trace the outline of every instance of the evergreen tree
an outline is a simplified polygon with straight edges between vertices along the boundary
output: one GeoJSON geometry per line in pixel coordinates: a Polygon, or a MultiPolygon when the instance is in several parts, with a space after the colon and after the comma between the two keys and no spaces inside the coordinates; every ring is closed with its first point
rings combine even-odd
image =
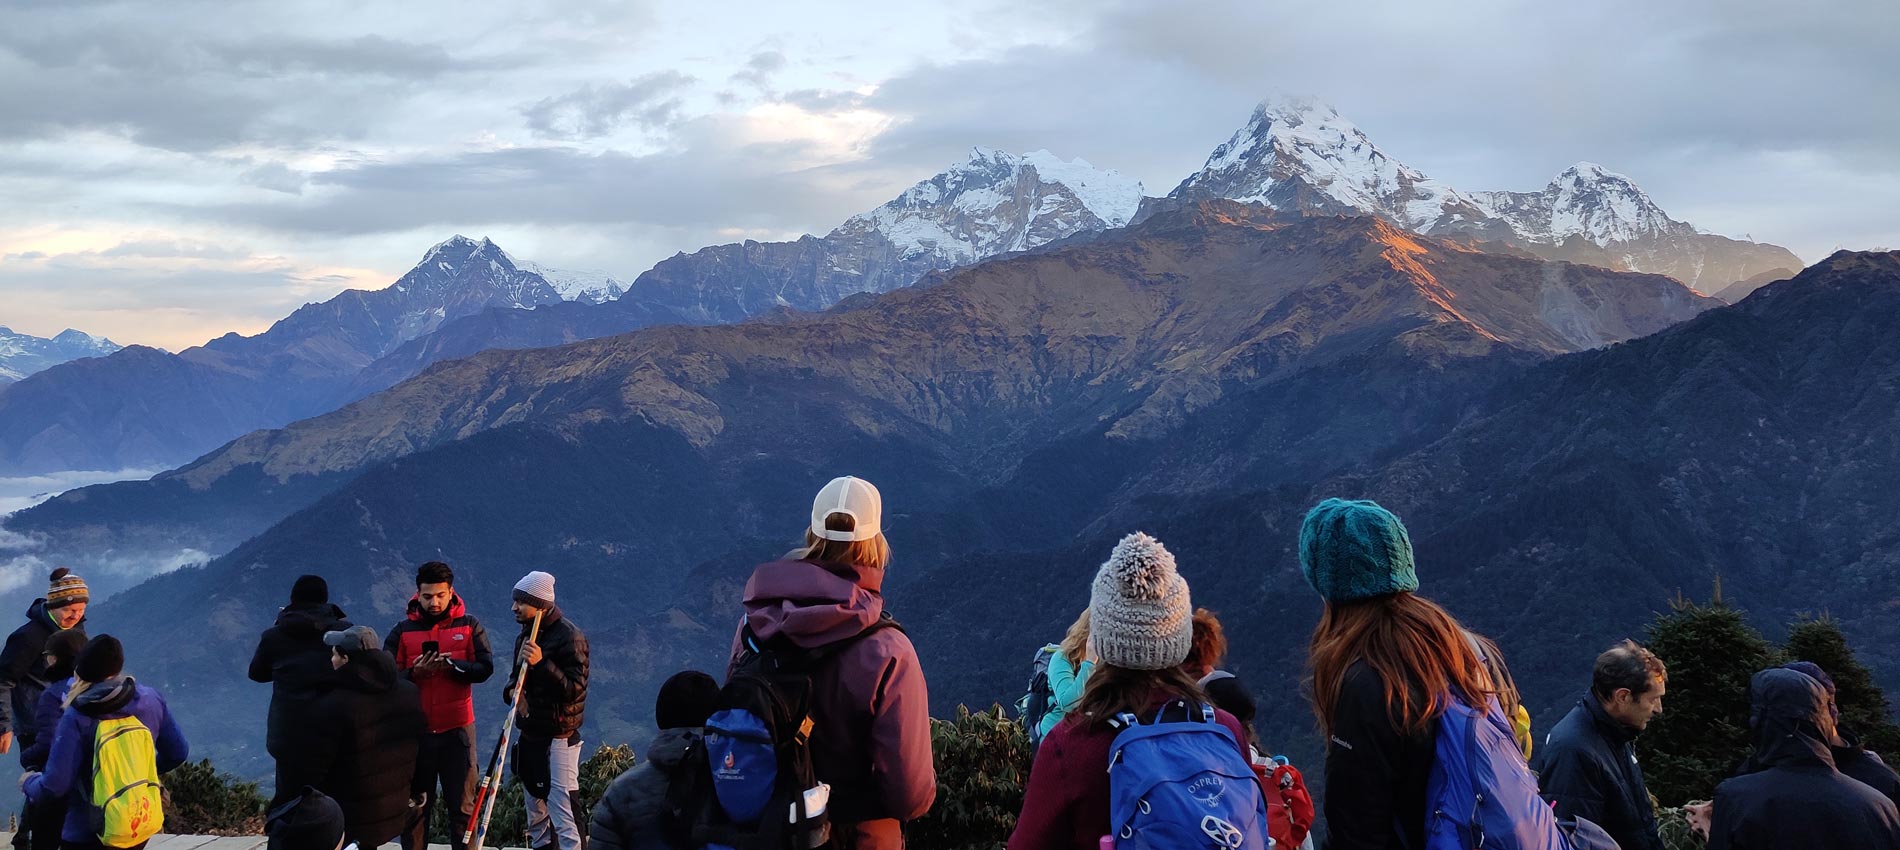
{"type": "Polygon", "coordinates": [[[1792,626],[1784,650],[1790,660],[1809,661],[1819,666],[1836,682],[1842,727],[1860,736],[1867,748],[1881,753],[1900,754],[1900,729],[1893,721],[1890,704],[1869,670],[1856,659],[1837,622],[1824,614],[1819,618],[1805,619],[1792,626]]]}
{"type": "Polygon", "coordinates": [[[1663,660],[1669,672],[1663,713],[1636,742],[1649,789],[1664,806],[1680,806],[1689,801],[1712,799],[1714,789],[1752,750],[1748,727],[1749,685],[1754,673],[1778,663],[1778,654],[1760,633],[1747,624],[1742,612],[1723,603],[1718,580],[1710,603],[1701,606],[1679,596],[1671,602],[1671,611],[1648,626],[1649,648],[1663,660]]]}

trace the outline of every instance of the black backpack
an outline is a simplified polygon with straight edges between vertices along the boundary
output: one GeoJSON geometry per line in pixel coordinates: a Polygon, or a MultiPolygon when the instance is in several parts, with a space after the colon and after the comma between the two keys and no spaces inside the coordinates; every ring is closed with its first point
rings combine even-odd
{"type": "Polygon", "coordinates": [[[1017,701],[1018,715],[1022,722],[1026,733],[1032,745],[1039,744],[1042,737],[1040,726],[1054,705],[1054,696],[1048,673],[1052,659],[1061,648],[1055,644],[1048,644],[1038,650],[1032,661],[1030,680],[1024,696],[1017,701]]]}
{"type": "Polygon", "coordinates": [[[734,850],[817,850],[834,846],[830,830],[828,792],[815,777],[811,760],[813,674],[844,649],[886,628],[903,629],[886,613],[879,620],[852,637],[806,650],[781,637],[761,642],[748,626],[743,630],[741,655],[721,692],[718,710],[707,720],[704,736],[690,748],[668,790],[666,835],[680,847],[728,847],[734,850]]]}

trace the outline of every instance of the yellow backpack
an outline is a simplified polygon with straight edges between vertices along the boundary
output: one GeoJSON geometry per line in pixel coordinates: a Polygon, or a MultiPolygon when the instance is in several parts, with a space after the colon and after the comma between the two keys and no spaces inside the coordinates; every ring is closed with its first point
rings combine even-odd
{"type": "Polygon", "coordinates": [[[131,848],[141,845],[159,832],[163,824],[161,787],[157,775],[155,742],[151,732],[136,716],[100,720],[94,738],[91,824],[101,843],[108,847],[131,848]]]}

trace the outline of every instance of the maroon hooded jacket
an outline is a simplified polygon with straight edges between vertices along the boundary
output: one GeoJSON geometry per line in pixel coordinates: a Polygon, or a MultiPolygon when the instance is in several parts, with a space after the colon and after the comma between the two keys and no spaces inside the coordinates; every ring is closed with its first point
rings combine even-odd
{"type": "MultiPolygon", "coordinates": [[[[886,628],[850,645],[824,663],[814,674],[812,757],[816,776],[831,786],[830,816],[849,846],[861,850],[896,850],[903,846],[901,823],[924,815],[934,801],[936,785],[931,746],[926,682],[913,646],[902,630],[886,628]]],[[[883,615],[882,570],[790,560],[757,567],[744,590],[745,623],[762,642],[783,635],[801,648],[815,648],[858,635],[883,615]]],[[[740,644],[735,635],[734,661],[740,644]]]]}

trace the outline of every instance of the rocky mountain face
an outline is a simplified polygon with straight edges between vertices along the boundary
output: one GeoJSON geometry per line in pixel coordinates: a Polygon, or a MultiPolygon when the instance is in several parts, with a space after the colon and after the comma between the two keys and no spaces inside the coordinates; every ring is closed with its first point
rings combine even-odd
{"type": "Polygon", "coordinates": [[[1706,295],[1724,291],[1740,280],[1789,278],[1803,266],[1786,248],[1710,234],[1670,217],[1629,178],[1588,162],[1566,169],[1539,192],[1461,192],[1395,160],[1373,144],[1370,137],[1331,107],[1310,98],[1283,98],[1262,102],[1242,129],[1212,152],[1202,170],[1186,179],[1164,199],[1151,199],[1150,208],[1215,197],[1264,203],[1282,210],[1329,214],[1352,212],[1376,214],[1419,233],[1505,243],[1541,257],[1672,276],[1706,295]]]}
{"type": "Polygon", "coordinates": [[[119,345],[108,339],[97,337],[72,329],[67,329],[49,339],[16,332],[0,325],[0,385],[11,383],[48,368],[77,359],[106,356],[120,349],[119,345]]]}
{"type": "MultiPolygon", "coordinates": [[[[22,474],[69,469],[114,469],[176,465],[250,430],[276,426],[341,405],[358,374],[405,343],[434,332],[451,321],[493,307],[520,308],[563,303],[565,293],[537,272],[524,270],[492,242],[458,236],[432,247],[416,267],[385,290],[345,292],[325,302],[304,306],[257,336],[227,335],[175,355],[140,347],[102,358],[56,366],[0,390],[0,474],[22,474]]],[[[586,289],[565,280],[569,292],[588,298],[586,289]]]]}
{"type": "MultiPolygon", "coordinates": [[[[205,568],[166,575],[99,609],[102,624],[166,644],[184,624],[160,615],[174,598],[199,596],[217,634],[144,670],[218,706],[261,705],[262,693],[216,672],[224,646],[250,639],[298,572],[320,567],[348,609],[370,621],[398,616],[416,560],[444,556],[467,576],[464,594],[498,611],[524,563],[561,575],[576,620],[600,625],[600,728],[631,735],[657,682],[680,664],[714,663],[744,571],[794,536],[813,486],[846,469],[883,486],[902,564],[891,585],[907,616],[943,629],[960,599],[928,611],[906,594],[981,549],[1020,567],[1121,526],[1128,516],[1187,500],[1223,498],[1266,477],[1289,486],[1413,449],[1454,427],[1489,386],[1528,363],[1656,332],[1712,305],[1671,280],[1475,251],[1364,217],[1278,217],[1257,206],[1208,201],[1090,240],[961,268],[931,287],[909,288],[820,313],[726,326],[667,326],[549,349],[487,352],[449,363],[334,413],[248,437],[155,481],[80,490],[17,516],[8,530],[57,538],[160,513],[187,528],[198,511],[229,521],[228,506],[273,504],[272,525],[205,568]]],[[[976,669],[953,670],[975,650],[936,632],[918,639],[945,678],[940,698],[970,700],[976,669]]],[[[989,621],[957,626],[989,633],[989,621]]]]}

